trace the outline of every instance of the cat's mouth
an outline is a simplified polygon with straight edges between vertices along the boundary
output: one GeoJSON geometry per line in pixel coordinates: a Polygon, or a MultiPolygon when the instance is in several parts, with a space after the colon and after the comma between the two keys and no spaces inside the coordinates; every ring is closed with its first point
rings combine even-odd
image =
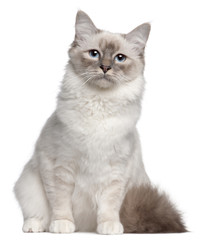
{"type": "Polygon", "coordinates": [[[101,75],[97,75],[96,78],[93,79],[90,83],[97,86],[101,88],[108,88],[112,87],[115,83],[114,79],[111,76],[107,74],[99,74],[101,75]]]}
{"type": "Polygon", "coordinates": [[[105,74],[102,76],[103,79],[111,82],[114,82],[112,78],[109,76],[105,74]]]}

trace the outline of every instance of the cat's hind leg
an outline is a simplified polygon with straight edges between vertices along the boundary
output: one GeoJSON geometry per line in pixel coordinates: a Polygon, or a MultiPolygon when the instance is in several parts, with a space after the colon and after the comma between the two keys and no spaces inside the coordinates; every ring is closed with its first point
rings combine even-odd
{"type": "Polygon", "coordinates": [[[23,213],[24,219],[23,232],[41,232],[48,231],[48,229],[50,218],[50,211],[49,206],[43,186],[42,182],[37,169],[33,165],[31,160],[25,167],[20,177],[16,183],[14,189],[15,194],[23,213]]]}

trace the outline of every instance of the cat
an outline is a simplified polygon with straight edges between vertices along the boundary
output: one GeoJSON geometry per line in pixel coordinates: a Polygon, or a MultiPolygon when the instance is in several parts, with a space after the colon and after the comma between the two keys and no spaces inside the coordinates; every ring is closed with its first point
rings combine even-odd
{"type": "Polygon", "coordinates": [[[140,117],[141,103],[145,82],[143,74],[145,64],[144,57],[144,51],[151,27],[149,23],[144,23],[127,34],[119,34],[101,30],[97,28],[87,14],[79,10],[76,17],[75,32],[75,38],[69,50],[69,59],[58,97],[56,110],[47,121],[36,144],[34,153],[31,159],[26,165],[20,177],[15,184],[14,191],[23,213],[24,221],[23,232],[41,232],[48,231],[54,233],[71,233],[75,231],[96,232],[100,234],[149,233],[185,232],[186,228],[183,222],[181,214],[171,202],[166,194],[161,192],[151,184],[144,167],[142,160],[139,136],[135,125],[140,117]]]}

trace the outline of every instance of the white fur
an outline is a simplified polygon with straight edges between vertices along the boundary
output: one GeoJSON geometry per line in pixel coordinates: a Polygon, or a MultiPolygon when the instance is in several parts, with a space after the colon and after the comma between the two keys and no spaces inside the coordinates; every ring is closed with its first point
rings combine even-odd
{"type": "Polygon", "coordinates": [[[30,218],[26,220],[25,221],[23,226],[23,230],[22,228],[23,232],[29,233],[27,232],[41,232],[45,231],[44,227],[42,226],[44,225],[42,221],[40,219],[34,218],[30,218]]]}
{"type": "Polygon", "coordinates": [[[73,233],[75,230],[75,226],[73,222],[66,220],[56,220],[52,222],[50,226],[49,231],[53,233],[73,233]]]}
{"type": "Polygon", "coordinates": [[[124,230],[122,225],[118,220],[117,222],[113,221],[106,221],[108,222],[104,222],[100,224],[99,225],[97,229],[97,232],[100,234],[122,234],[124,230]]]}
{"type": "Polygon", "coordinates": [[[76,228],[72,225],[74,221],[77,231],[95,231],[98,223],[98,232],[103,234],[122,233],[124,229],[119,222],[119,212],[124,196],[129,188],[149,181],[144,169],[141,157],[141,152],[138,134],[136,128],[136,123],[140,114],[140,98],[143,90],[144,80],[142,76],[126,85],[105,91],[93,90],[88,86],[81,87],[81,78],[74,74],[69,64],[66,71],[58,101],[56,112],[49,118],[37,142],[35,152],[32,158],[25,168],[15,187],[15,192],[21,206],[25,220],[24,231],[31,231],[72,232],[76,228]],[[37,227],[30,218],[39,219],[42,225],[37,227]],[[59,220],[67,222],[57,222],[59,220]]]}
{"type": "MultiPolygon", "coordinates": [[[[141,149],[136,124],[139,118],[141,108],[140,103],[144,87],[144,79],[142,75],[144,64],[138,57],[138,53],[133,50],[134,42],[131,46],[121,35],[103,32],[91,37],[90,41],[84,40],[90,35],[97,30],[92,22],[86,14],[78,11],[76,26],[76,38],[82,45],[70,52],[71,58],[77,61],[78,51],[84,51],[90,47],[88,42],[92,43],[91,48],[97,47],[98,38],[109,39],[114,42],[118,41],[131,57],[126,60],[129,64],[137,60],[135,70],[130,70],[129,81],[118,79],[118,83],[104,88],[84,83],[86,73],[78,75],[74,72],[71,61],[67,66],[57,104],[56,110],[48,120],[43,129],[37,142],[33,156],[27,164],[15,186],[15,193],[23,212],[24,222],[23,231],[28,232],[50,231],[56,233],[70,233],[75,231],[96,231],[102,234],[123,234],[123,228],[119,218],[119,212],[126,192],[134,186],[150,182],[145,171],[141,156],[141,149]]],[[[144,24],[141,28],[143,33],[148,37],[149,27],[144,24]]],[[[129,34],[129,39],[134,38],[136,30],[129,34]]],[[[108,82],[102,78],[101,83],[108,82]]]]}

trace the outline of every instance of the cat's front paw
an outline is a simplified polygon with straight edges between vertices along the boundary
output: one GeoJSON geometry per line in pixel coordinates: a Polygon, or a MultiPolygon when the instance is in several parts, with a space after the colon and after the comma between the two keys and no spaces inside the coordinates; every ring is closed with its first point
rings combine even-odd
{"type": "Polygon", "coordinates": [[[74,223],[68,220],[55,220],[51,222],[49,229],[50,232],[55,233],[73,233],[75,231],[75,227],[74,223]]]}
{"type": "Polygon", "coordinates": [[[24,223],[23,228],[22,227],[23,232],[30,233],[43,232],[47,229],[44,229],[42,222],[42,221],[36,218],[28,218],[30,219],[26,219],[24,223]]]}
{"type": "Polygon", "coordinates": [[[105,221],[107,222],[100,223],[97,228],[97,232],[100,234],[123,234],[124,229],[123,228],[122,224],[120,222],[116,221],[105,221]]]}

